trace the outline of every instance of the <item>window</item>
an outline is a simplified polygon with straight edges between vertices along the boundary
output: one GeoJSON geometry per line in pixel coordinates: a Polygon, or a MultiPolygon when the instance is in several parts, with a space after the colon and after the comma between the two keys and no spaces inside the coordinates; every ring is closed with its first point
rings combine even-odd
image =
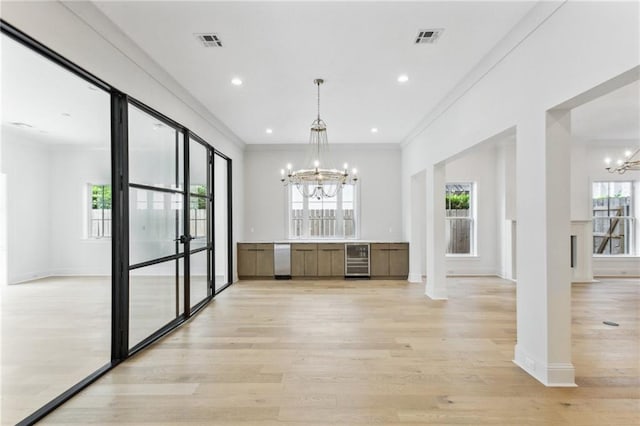
{"type": "Polygon", "coordinates": [[[632,196],[633,192],[633,182],[594,182],[592,188],[593,234],[593,253],[601,255],[627,255],[632,254],[632,250],[634,238],[634,221],[632,196]]]}
{"type": "Polygon", "coordinates": [[[90,215],[89,238],[111,238],[111,214],[112,202],[111,185],[90,185],[91,189],[91,210],[90,215]]]}
{"type": "Polygon", "coordinates": [[[205,198],[207,195],[205,186],[202,185],[192,186],[191,192],[202,197],[192,196],[190,200],[191,207],[190,218],[190,235],[194,238],[206,238],[207,234],[206,230],[207,224],[207,198],[205,198]]]}
{"type": "Polygon", "coordinates": [[[474,235],[475,231],[474,187],[473,183],[446,183],[445,207],[447,254],[460,254],[471,255],[475,254],[475,239],[474,235]]]}
{"type": "Polygon", "coordinates": [[[303,197],[297,187],[289,185],[289,232],[290,238],[355,238],[357,234],[356,210],[357,204],[356,196],[357,194],[355,184],[345,184],[335,197],[317,199],[303,197]]]}

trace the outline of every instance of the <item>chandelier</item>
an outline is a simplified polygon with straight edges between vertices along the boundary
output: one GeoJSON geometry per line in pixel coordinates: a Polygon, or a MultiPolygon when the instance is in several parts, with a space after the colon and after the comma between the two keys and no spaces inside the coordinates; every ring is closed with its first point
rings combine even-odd
{"type": "Polygon", "coordinates": [[[605,162],[607,166],[605,169],[611,173],[615,173],[624,174],[628,170],[636,171],[640,171],[640,155],[638,155],[640,152],[640,147],[633,152],[628,150],[624,153],[625,159],[617,159],[615,167],[611,166],[612,158],[605,158],[605,162]]]}
{"type": "Polygon", "coordinates": [[[317,87],[317,118],[311,123],[308,150],[306,162],[307,168],[293,170],[292,165],[287,163],[287,169],[281,169],[281,181],[286,185],[294,185],[304,198],[314,198],[318,199],[335,197],[345,184],[357,182],[357,170],[353,169],[350,176],[348,169],[348,164],[345,163],[342,169],[334,168],[329,150],[326,124],[320,117],[320,85],[324,83],[324,79],[315,79],[314,83],[317,87]]]}

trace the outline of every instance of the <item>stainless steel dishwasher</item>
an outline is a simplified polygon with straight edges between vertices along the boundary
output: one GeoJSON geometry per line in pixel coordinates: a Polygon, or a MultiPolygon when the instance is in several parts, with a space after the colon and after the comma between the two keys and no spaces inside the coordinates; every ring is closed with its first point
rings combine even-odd
{"type": "Polygon", "coordinates": [[[274,275],[276,279],[291,279],[291,258],[290,243],[274,243],[274,275]]]}

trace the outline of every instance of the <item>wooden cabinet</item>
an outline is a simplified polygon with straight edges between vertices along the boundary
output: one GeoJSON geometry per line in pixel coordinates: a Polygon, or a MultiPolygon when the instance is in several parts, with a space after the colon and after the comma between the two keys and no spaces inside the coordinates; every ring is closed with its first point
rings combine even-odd
{"type": "Polygon", "coordinates": [[[345,273],[345,259],[344,244],[338,244],[335,243],[331,244],[317,244],[318,270],[318,277],[344,277],[345,273]]]}
{"type": "Polygon", "coordinates": [[[371,246],[370,258],[371,278],[405,279],[408,277],[409,267],[408,243],[373,243],[371,246]]]}
{"type": "Polygon", "coordinates": [[[238,275],[240,279],[273,278],[274,274],[274,259],[273,244],[265,243],[238,243],[238,275]]]}
{"type": "MultiPolygon", "coordinates": [[[[345,245],[341,243],[291,243],[291,276],[295,278],[336,278],[345,276],[345,245]]],[[[370,243],[370,277],[381,279],[407,279],[409,270],[409,260],[408,243],[370,243]]],[[[274,277],[274,248],[272,243],[238,243],[238,256],[237,261],[239,279],[268,279],[274,277]]]]}
{"type": "Polygon", "coordinates": [[[318,257],[317,244],[301,243],[291,244],[291,273],[292,277],[314,277],[318,276],[318,257]]]}

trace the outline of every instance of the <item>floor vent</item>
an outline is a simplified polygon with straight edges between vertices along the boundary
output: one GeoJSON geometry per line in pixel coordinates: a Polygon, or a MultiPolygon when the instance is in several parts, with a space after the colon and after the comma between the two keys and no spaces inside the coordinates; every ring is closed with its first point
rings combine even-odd
{"type": "Polygon", "coordinates": [[[204,46],[205,47],[222,47],[222,43],[220,39],[217,34],[211,33],[207,33],[205,34],[195,34],[195,35],[201,42],[204,46]]]}
{"type": "Polygon", "coordinates": [[[423,44],[427,43],[432,44],[436,42],[440,36],[444,31],[444,29],[427,29],[425,30],[420,30],[415,40],[415,44],[423,44]]]}

